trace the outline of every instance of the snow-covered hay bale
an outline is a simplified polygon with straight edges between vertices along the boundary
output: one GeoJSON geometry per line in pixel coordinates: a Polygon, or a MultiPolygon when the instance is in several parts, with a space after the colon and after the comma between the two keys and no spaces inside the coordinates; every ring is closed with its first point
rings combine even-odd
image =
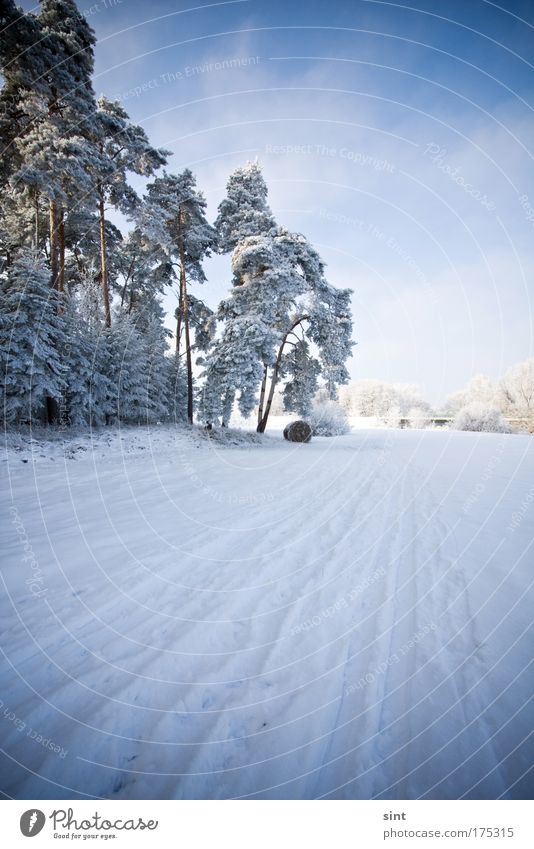
{"type": "Polygon", "coordinates": [[[298,442],[307,443],[311,440],[312,432],[311,426],[306,422],[302,420],[298,420],[289,423],[284,429],[283,434],[285,439],[292,442],[298,442]]]}

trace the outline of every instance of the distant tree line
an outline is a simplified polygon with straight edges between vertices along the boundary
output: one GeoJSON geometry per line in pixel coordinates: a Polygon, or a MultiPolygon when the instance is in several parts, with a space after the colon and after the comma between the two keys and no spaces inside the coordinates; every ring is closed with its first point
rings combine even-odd
{"type": "Polygon", "coordinates": [[[405,422],[417,427],[423,427],[435,421],[446,420],[459,429],[501,431],[513,429],[534,431],[534,357],[511,366],[500,380],[494,381],[483,375],[475,375],[465,388],[449,396],[443,405],[436,410],[422,398],[418,386],[410,384],[395,384],[373,379],[363,379],[351,382],[339,389],[339,403],[348,416],[361,417],[372,417],[387,425],[394,427],[405,422]]]}

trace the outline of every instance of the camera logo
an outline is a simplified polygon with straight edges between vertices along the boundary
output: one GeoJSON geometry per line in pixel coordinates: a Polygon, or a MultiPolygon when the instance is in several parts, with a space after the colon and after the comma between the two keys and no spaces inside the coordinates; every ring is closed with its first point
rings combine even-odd
{"type": "Polygon", "coordinates": [[[23,835],[27,837],[32,837],[38,834],[43,828],[45,824],[46,818],[43,812],[37,809],[31,809],[22,814],[20,821],[20,828],[23,835]]]}

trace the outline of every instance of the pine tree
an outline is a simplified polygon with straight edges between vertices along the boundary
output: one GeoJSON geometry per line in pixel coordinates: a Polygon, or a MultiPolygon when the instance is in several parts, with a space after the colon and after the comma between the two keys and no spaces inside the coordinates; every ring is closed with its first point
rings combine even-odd
{"type": "Polygon", "coordinates": [[[290,335],[288,342],[292,349],[283,357],[283,377],[290,377],[284,388],[283,395],[284,410],[294,412],[305,418],[310,415],[313,405],[313,401],[318,389],[318,377],[321,371],[320,364],[316,358],[311,355],[310,346],[305,338],[298,338],[293,342],[290,335]]]}
{"type": "Polygon", "coordinates": [[[109,358],[107,377],[110,382],[111,390],[109,401],[111,412],[110,421],[119,420],[126,423],[141,424],[146,420],[147,400],[147,381],[145,368],[144,349],[142,336],[137,330],[133,319],[121,310],[116,316],[112,327],[107,330],[109,358]]]}
{"type": "Polygon", "coordinates": [[[96,141],[100,154],[101,167],[97,166],[96,180],[97,184],[100,242],[100,274],[106,325],[111,326],[111,305],[109,278],[108,249],[106,237],[106,206],[110,205],[132,218],[139,209],[139,198],[128,182],[128,174],[132,173],[150,177],[161,165],[165,164],[168,151],[158,150],[151,146],[144,130],[139,126],[130,123],[128,113],[116,102],[112,102],[102,96],[98,102],[96,141]]]}
{"type": "Polygon", "coordinates": [[[13,189],[30,192],[36,206],[36,233],[38,229],[38,210],[41,197],[46,197],[49,207],[49,250],[52,285],[61,292],[64,287],[65,251],[64,225],[65,211],[84,198],[94,196],[94,174],[98,153],[93,144],[96,108],[91,82],[93,63],[94,34],[72,0],[43,0],[39,16],[21,15],[13,26],[20,31],[22,40],[25,32],[31,30],[36,43],[29,52],[32,57],[38,44],[39,61],[36,66],[37,72],[29,70],[27,56],[19,56],[5,66],[6,85],[10,92],[19,80],[18,94],[12,96],[10,112],[16,127],[12,148],[10,183],[13,189]]]}
{"type": "Polygon", "coordinates": [[[166,388],[167,408],[168,416],[173,423],[178,424],[183,424],[188,422],[187,408],[187,377],[185,367],[178,353],[174,352],[166,357],[167,390],[166,388]]]}
{"type": "Polygon", "coordinates": [[[168,341],[173,334],[164,326],[164,312],[159,299],[153,290],[149,290],[141,297],[137,297],[132,308],[127,311],[129,317],[135,325],[135,329],[142,342],[142,363],[139,363],[143,373],[145,382],[145,413],[144,418],[147,423],[155,423],[169,418],[169,394],[170,390],[169,381],[169,359],[166,355],[168,351],[168,341]]]}
{"type": "Polygon", "coordinates": [[[11,424],[30,423],[33,419],[46,420],[50,399],[59,407],[66,386],[65,369],[61,361],[60,350],[65,345],[66,333],[65,321],[58,309],[58,294],[49,287],[49,274],[42,257],[36,254],[24,253],[15,259],[2,280],[0,319],[0,345],[3,412],[4,422],[11,424]]]}
{"type": "MultiPolygon", "coordinates": [[[[120,298],[120,306],[130,314],[135,308],[139,301],[144,302],[164,292],[165,288],[171,285],[175,279],[173,265],[163,247],[157,242],[149,238],[138,224],[122,242],[119,249],[112,252],[118,263],[117,270],[121,277],[120,298]]],[[[144,217],[144,213],[139,216],[140,220],[144,217]]]]}
{"type": "Polygon", "coordinates": [[[267,203],[268,190],[259,165],[249,162],[243,167],[238,169],[230,176],[227,186],[227,195],[219,206],[217,218],[214,225],[218,235],[218,243],[219,249],[223,254],[233,251],[242,240],[251,236],[265,235],[272,231],[276,225],[271,211],[267,203]]]}
{"type": "Polygon", "coordinates": [[[286,367],[291,368],[291,357],[287,353],[287,346],[300,338],[295,336],[297,329],[318,348],[321,373],[327,382],[331,396],[335,397],[336,385],[348,379],[345,363],[351,351],[350,290],[337,290],[326,281],[320,257],[303,236],[280,228],[266,235],[245,238],[237,245],[232,258],[234,285],[229,298],[220,304],[218,316],[224,325],[221,339],[207,358],[202,403],[203,416],[209,421],[215,421],[222,415],[223,407],[231,396],[239,391],[238,405],[242,414],[247,417],[258,402],[258,433],[265,430],[276,386],[286,367]]]}
{"type": "MultiPolygon", "coordinates": [[[[177,311],[176,352],[180,356],[181,341],[184,334],[187,380],[188,420],[193,423],[193,381],[191,328],[196,325],[203,333],[208,326],[203,318],[207,310],[199,300],[191,301],[188,289],[191,280],[201,284],[206,280],[201,261],[210,253],[216,234],[205,218],[206,203],[202,194],[197,190],[195,178],[190,170],[186,170],[178,175],[165,174],[154,180],[148,187],[143,214],[143,224],[146,232],[153,241],[164,248],[170,262],[179,265],[179,302],[177,311]]],[[[199,337],[199,342],[205,346],[205,337],[199,337]]]]}
{"type": "Polygon", "coordinates": [[[103,325],[98,282],[91,276],[86,280],[77,295],[72,295],[68,298],[65,313],[67,328],[66,340],[62,355],[66,370],[66,384],[65,397],[66,419],[69,424],[98,426],[106,424],[114,411],[110,403],[113,387],[110,378],[110,357],[109,340],[103,325]]]}

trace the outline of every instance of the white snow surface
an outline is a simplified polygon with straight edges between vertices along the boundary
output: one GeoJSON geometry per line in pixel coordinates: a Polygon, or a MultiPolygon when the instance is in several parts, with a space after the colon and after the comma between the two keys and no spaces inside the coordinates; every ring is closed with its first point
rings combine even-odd
{"type": "Polygon", "coordinates": [[[308,445],[287,444],[276,429],[262,438],[233,431],[224,434],[156,427],[150,430],[126,428],[90,434],[8,435],[2,461],[2,578],[0,712],[2,792],[14,798],[526,798],[533,792],[531,635],[534,489],[534,440],[526,436],[427,431],[359,430],[344,437],[315,439],[308,445]]]}

